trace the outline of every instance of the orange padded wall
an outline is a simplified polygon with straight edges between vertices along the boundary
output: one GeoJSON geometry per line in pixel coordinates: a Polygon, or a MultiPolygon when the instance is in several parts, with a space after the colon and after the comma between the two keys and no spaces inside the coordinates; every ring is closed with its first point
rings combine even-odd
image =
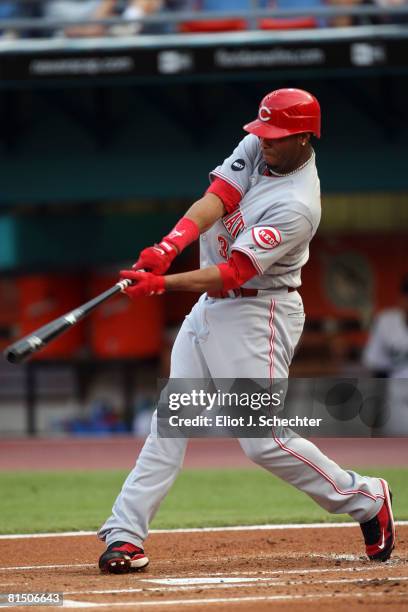
{"type": "MultiPolygon", "coordinates": [[[[22,337],[58,317],[73,309],[84,301],[82,279],[73,276],[51,275],[32,275],[18,278],[17,284],[19,292],[19,325],[18,336],[22,337]]],[[[76,356],[84,344],[84,325],[82,321],[53,341],[32,358],[38,359],[69,358],[76,356]]]]}
{"type": "MultiPolygon", "coordinates": [[[[132,302],[125,294],[115,297],[98,307],[90,316],[90,337],[92,349],[94,356],[100,358],[133,358],[154,357],[160,353],[162,346],[164,327],[164,311],[163,300],[161,296],[144,297],[132,302]]],[[[92,295],[97,295],[116,283],[118,277],[98,276],[91,281],[92,295]]]]}

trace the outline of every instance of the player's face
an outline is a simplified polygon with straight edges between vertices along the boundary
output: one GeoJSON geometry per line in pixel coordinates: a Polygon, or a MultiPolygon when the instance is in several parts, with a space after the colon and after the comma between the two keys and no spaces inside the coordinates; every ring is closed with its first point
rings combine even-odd
{"type": "Polygon", "coordinates": [[[264,159],[269,166],[277,171],[288,172],[297,167],[305,151],[305,147],[302,143],[308,141],[308,136],[304,134],[296,134],[282,138],[272,139],[260,138],[261,147],[264,159]]]}

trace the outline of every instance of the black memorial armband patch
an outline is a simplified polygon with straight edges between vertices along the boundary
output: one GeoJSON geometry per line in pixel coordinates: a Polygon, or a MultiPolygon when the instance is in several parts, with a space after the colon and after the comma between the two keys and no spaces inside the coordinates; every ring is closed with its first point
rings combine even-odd
{"type": "Polygon", "coordinates": [[[231,169],[234,171],[241,171],[245,168],[246,164],[244,159],[236,159],[231,165],[231,169]]]}

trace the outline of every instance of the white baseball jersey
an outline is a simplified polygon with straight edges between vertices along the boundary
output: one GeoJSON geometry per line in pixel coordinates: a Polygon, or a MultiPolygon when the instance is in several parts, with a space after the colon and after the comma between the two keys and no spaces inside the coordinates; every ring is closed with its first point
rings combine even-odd
{"type": "Polygon", "coordinates": [[[392,378],[408,378],[408,325],[404,313],[401,309],[395,308],[386,310],[378,315],[375,321],[366,347],[363,356],[364,363],[369,369],[387,371],[392,378]]]}
{"type": "Polygon", "coordinates": [[[321,217],[320,194],[320,184],[315,164],[314,152],[304,167],[286,176],[264,175],[268,168],[263,158],[259,138],[251,134],[243,138],[231,155],[210,174],[210,180],[220,177],[231,185],[243,196],[238,208],[215,223],[213,227],[201,236],[201,267],[205,267],[225,261],[233,251],[239,251],[248,256],[259,274],[246,283],[244,287],[260,289],[276,288],[284,286],[297,287],[301,285],[301,267],[307,262],[309,255],[309,243],[317,229],[321,217]]]}

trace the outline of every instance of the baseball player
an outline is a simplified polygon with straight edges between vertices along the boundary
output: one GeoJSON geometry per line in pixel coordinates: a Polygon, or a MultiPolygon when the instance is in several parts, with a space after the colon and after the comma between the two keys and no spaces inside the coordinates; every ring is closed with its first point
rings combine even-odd
{"type": "MultiPolygon", "coordinates": [[[[175,341],[171,359],[170,378],[239,378],[266,379],[287,378],[290,364],[304,325],[304,309],[298,289],[301,285],[301,268],[308,261],[309,245],[320,221],[320,188],[311,136],[320,137],[320,108],[317,99],[308,92],[297,89],[280,89],[267,94],[260,103],[257,119],[243,127],[247,133],[229,157],[210,173],[210,186],[203,197],[194,203],[172,231],[158,244],[143,250],[132,270],[121,271],[121,278],[131,278],[135,283],[125,291],[131,299],[171,291],[204,292],[185,320],[175,341]],[[201,250],[201,266],[199,270],[163,276],[178,253],[199,237],[201,250]]],[[[384,561],[390,557],[395,540],[390,491],[386,481],[344,470],[328,458],[311,442],[300,437],[278,437],[273,430],[268,438],[243,438],[238,440],[245,454],[256,463],[309,495],[321,506],[331,513],[347,513],[361,524],[369,559],[384,561]]],[[[150,523],[181,468],[188,440],[184,438],[160,438],[157,434],[157,417],[154,413],[150,433],[134,468],[126,480],[109,517],[97,534],[108,546],[98,562],[102,572],[123,573],[144,567],[149,563],[143,547],[150,523]]]]}
{"type": "Polygon", "coordinates": [[[388,406],[387,417],[385,422],[381,429],[383,435],[403,436],[408,434],[408,401],[405,381],[408,377],[408,275],[401,281],[399,303],[396,307],[387,309],[379,313],[375,319],[371,329],[368,341],[363,354],[363,363],[370,370],[374,376],[388,378],[387,385],[386,401],[388,406]]]}

